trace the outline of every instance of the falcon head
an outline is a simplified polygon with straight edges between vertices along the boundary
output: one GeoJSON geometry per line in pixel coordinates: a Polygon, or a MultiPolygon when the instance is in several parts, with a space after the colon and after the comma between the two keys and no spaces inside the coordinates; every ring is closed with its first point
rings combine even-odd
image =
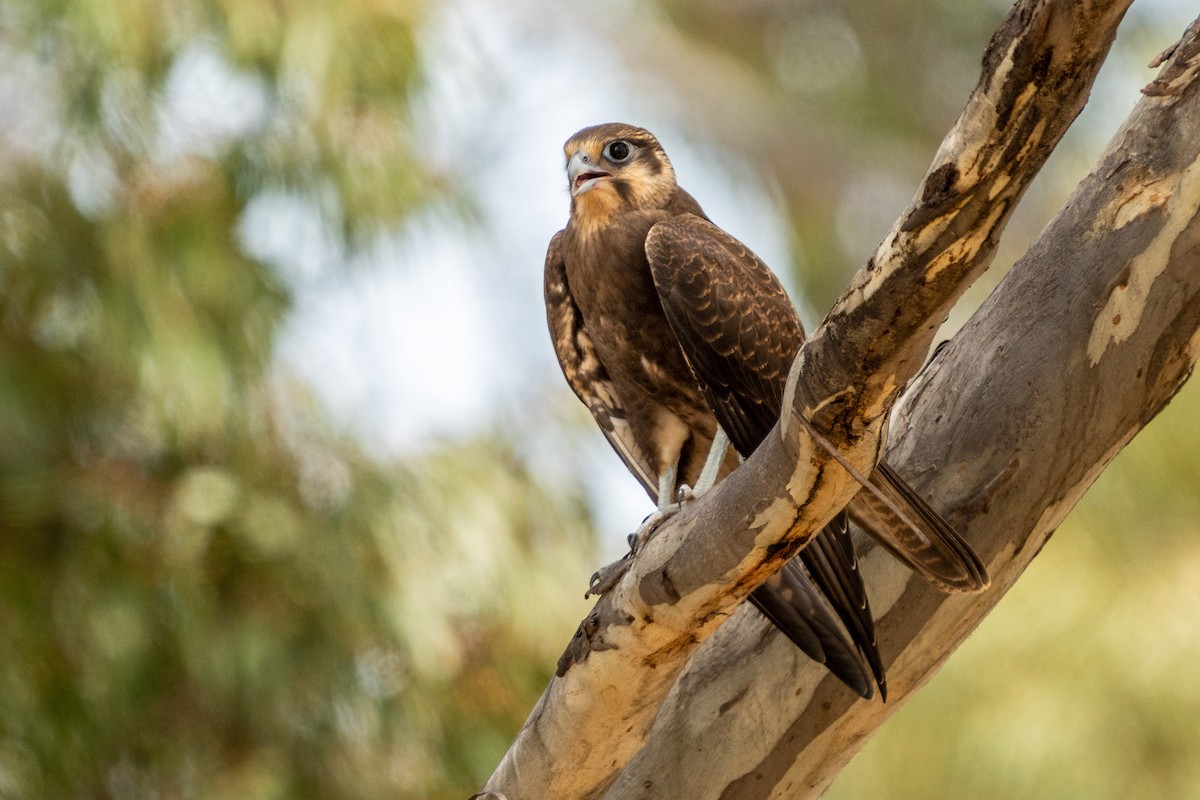
{"type": "Polygon", "coordinates": [[[564,145],[572,217],[594,222],[624,210],[664,208],[677,189],[673,167],[655,136],[643,128],[620,123],[607,123],[582,129],[571,137],[564,145]]]}

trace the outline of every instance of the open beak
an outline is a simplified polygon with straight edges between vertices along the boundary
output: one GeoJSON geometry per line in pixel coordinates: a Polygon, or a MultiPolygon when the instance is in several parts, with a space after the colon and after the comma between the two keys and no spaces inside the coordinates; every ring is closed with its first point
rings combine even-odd
{"type": "Polygon", "coordinates": [[[571,156],[568,162],[567,170],[571,195],[577,196],[591,189],[602,179],[611,177],[610,173],[599,169],[594,166],[594,160],[587,152],[580,150],[571,156]]]}

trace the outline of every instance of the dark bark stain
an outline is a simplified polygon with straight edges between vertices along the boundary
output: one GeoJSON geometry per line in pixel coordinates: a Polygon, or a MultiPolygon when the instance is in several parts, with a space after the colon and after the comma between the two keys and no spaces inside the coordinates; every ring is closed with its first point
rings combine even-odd
{"type": "MultiPolygon", "coordinates": [[[[782,565],[798,554],[803,547],[808,543],[810,537],[806,537],[801,539],[794,539],[784,542],[771,544],[766,547],[766,555],[772,566],[782,565]]],[[[793,519],[793,526],[798,517],[798,516],[793,519]]]]}
{"type": "Polygon", "coordinates": [[[603,634],[610,626],[630,624],[634,621],[632,617],[620,612],[613,608],[609,599],[605,597],[599,601],[588,616],[583,620],[557,663],[556,676],[561,677],[574,665],[584,663],[592,651],[615,649],[617,645],[604,641],[603,634]]]}
{"type": "Polygon", "coordinates": [[[1033,12],[1031,3],[1024,3],[1016,6],[999,29],[993,34],[986,47],[983,58],[981,80],[975,91],[987,93],[991,88],[992,80],[1005,56],[1013,39],[1025,32],[1033,12]]]}
{"type": "Polygon", "coordinates": [[[1012,479],[1022,465],[1021,459],[1015,455],[1001,470],[969,496],[958,503],[954,513],[955,517],[964,520],[969,520],[986,513],[999,490],[1012,479]]]}
{"type": "Polygon", "coordinates": [[[685,632],[655,651],[648,654],[641,662],[650,669],[656,669],[659,664],[671,661],[675,658],[675,653],[683,649],[689,649],[695,646],[696,636],[690,632],[685,632]]]}
{"type": "MultiPolygon", "coordinates": [[[[1192,333],[1200,329],[1200,295],[1188,291],[1190,302],[1182,304],[1166,327],[1167,335],[1160,335],[1144,367],[1138,369],[1139,373],[1145,372],[1149,383],[1154,387],[1153,401],[1146,410],[1141,421],[1145,424],[1170,402],[1194,370],[1194,363],[1186,345],[1192,333]]],[[[1178,292],[1178,288],[1170,287],[1173,293],[1178,292]]]]}
{"type": "Polygon", "coordinates": [[[1019,556],[1032,541],[1036,546],[1035,552],[1030,556],[1031,560],[1038,555],[1056,532],[1057,527],[1046,532],[1045,536],[1040,538],[1032,536],[1019,538],[1015,541],[1016,546],[1013,552],[1014,559],[1019,556]]]}
{"type": "Polygon", "coordinates": [[[768,798],[810,740],[812,732],[824,729],[858,700],[857,696],[845,689],[831,675],[817,688],[817,695],[826,698],[812,703],[780,738],[774,749],[763,758],[756,767],[728,785],[719,797],[731,800],[749,800],[753,798],[768,798]]]}
{"type": "MultiPolygon", "coordinates": [[[[1127,288],[1131,274],[1131,264],[1127,263],[1123,269],[1118,273],[1114,277],[1108,284],[1106,288],[1106,292],[1101,295],[1101,298],[1106,299],[1116,288],[1127,288]]],[[[1099,308],[1101,301],[1097,300],[1097,308],[1099,308]]]]}
{"type": "Polygon", "coordinates": [[[668,602],[671,604],[677,603],[681,596],[669,574],[668,569],[664,567],[659,573],[660,579],[659,583],[668,602]]]}
{"type": "Polygon", "coordinates": [[[728,710],[741,701],[748,691],[749,686],[743,686],[729,699],[724,702],[719,706],[718,715],[724,715],[728,710]]]}
{"type": "Polygon", "coordinates": [[[900,230],[904,232],[911,232],[942,215],[946,206],[959,194],[954,189],[960,174],[956,163],[949,162],[939,166],[928,175],[924,184],[920,202],[901,223],[900,230]]]}
{"type": "Polygon", "coordinates": [[[1033,82],[1040,84],[1045,83],[1050,76],[1054,58],[1055,51],[1053,47],[1048,47],[1040,54],[1038,58],[1033,64],[1031,70],[1031,77],[1033,82]]]}

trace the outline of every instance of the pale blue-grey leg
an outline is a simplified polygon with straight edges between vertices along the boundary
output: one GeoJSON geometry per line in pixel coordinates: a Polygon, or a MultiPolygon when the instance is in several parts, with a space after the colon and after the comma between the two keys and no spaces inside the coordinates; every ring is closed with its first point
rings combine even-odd
{"type": "Polygon", "coordinates": [[[729,438],[722,428],[718,426],[705,463],[694,489],[686,486],[679,487],[677,498],[675,489],[678,473],[678,462],[663,470],[658,479],[656,510],[644,520],[638,530],[628,536],[630,552],[616,562],[600,569],[592,575],[586,596],[601,595],[612,589],[629,568],[633,556],[661,524],[678,512],[683,504],[701,495],[713,486],[724,462],[730,445],[729,438]]]}
{"type": "Polygon", "coordinates": [[[714,484],[724,461],[730,444],[729,438],[722,428],[718,426],[704,466],[695,486],[692,490],[692,497],[698,496],[709,490],[714,484]]]}
{"type": "Polygon", "coordinates": [[[677,495],[677,501],[680,506],[697,498],[709,490],[715,483],[728,451],[730,443],[727,435],[722,428],[718,426],[700,475],[694,487],[684,485],[680,486],[677,495]]]}
{"type": "Polygon", "coordinates": [[[675,488],[678,472],[677,462],[663,470],[658,479],[657,509],[644,519],[638,530],[628,536],[630,552],[617,561],[600,569],[591,576],[585,598],[592,595],[604,595],[616,585],[632,563],[632,557],[662,523],[679,510],[680,504],[674,501],[675,488]]]}
{"type": "Polygon", "coordinates": [[[658,487],[657,512],[662,513],[666,512],[674,503],[675,488],[678,471],[678,462],[677,462],[661,472],[663,473],[659,476],[658,487]]]}

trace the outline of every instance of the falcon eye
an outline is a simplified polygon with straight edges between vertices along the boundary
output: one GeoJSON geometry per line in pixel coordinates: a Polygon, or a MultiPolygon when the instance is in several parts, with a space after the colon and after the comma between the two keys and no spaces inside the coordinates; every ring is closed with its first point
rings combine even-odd
{"type": "Polygon", "coordinates": [[[628,160],[632,153],[632,147],[626,141],[616,141],[609,144],[603,152],[604,157],[614,163],[620,163],[628,160]]]}

